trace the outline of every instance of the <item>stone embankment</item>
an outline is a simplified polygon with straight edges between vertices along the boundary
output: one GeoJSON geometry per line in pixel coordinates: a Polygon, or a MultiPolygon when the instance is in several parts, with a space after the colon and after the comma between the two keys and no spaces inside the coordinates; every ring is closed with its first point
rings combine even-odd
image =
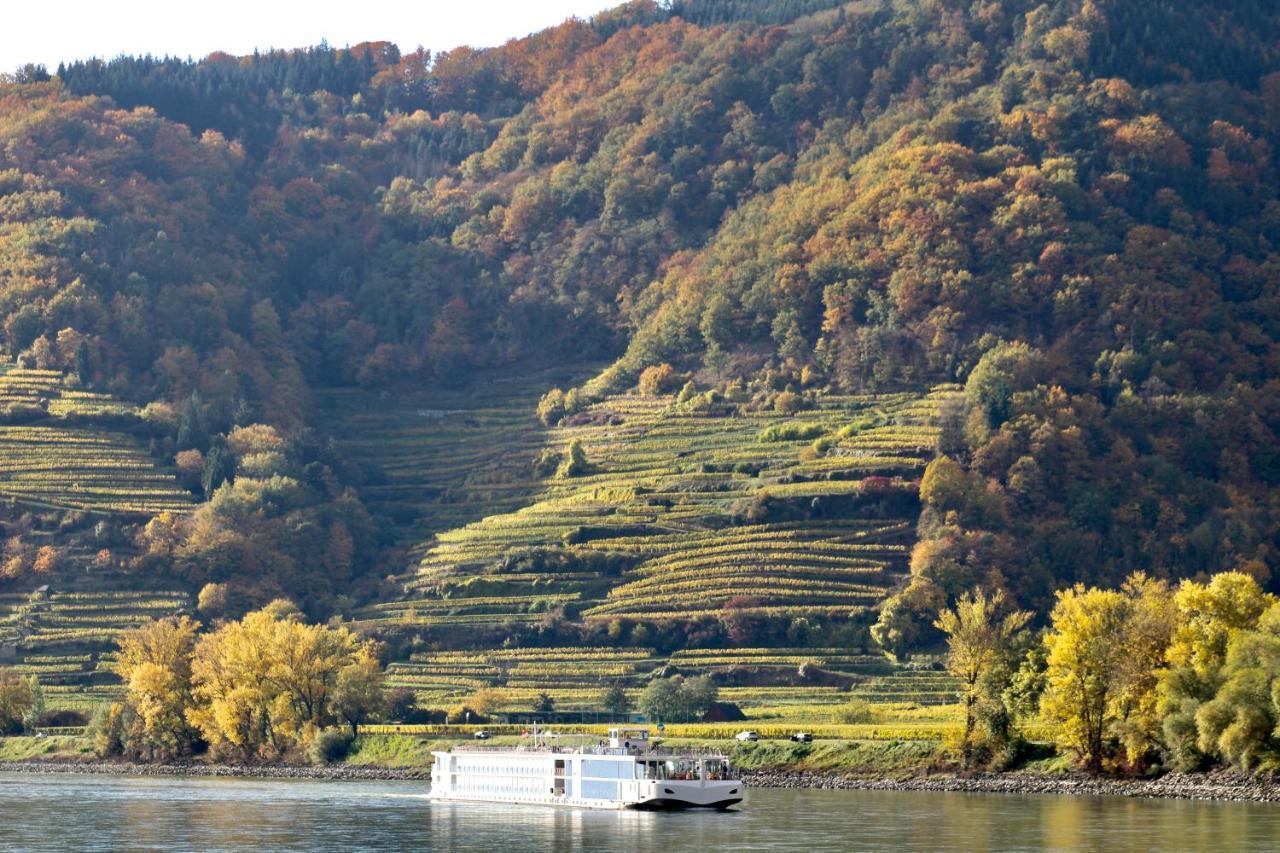
{"type": "Polygon", "coordinates": [[[369,767],[288,765],[274,764],[234,765],[198,763],[168,764],[144,764],[123,762],[30,760],[24,761],[0,762],[0,772],[55,773],[72,773],[127,776],[140,776],[254,778],[315,779],[336,780],[402,780],[429,779],[430,768],[393,769],[369,767]]]}
{"type": "Polygon", "coordinates": [[[1265,802],[1280,802],[1280,782],[1274,778],[1227,771],[1204,774],[1173,773],[1154,779],[1120,779],[1070,774],[1003,773],[926,775],[899,779],[864,777],[838,773],[815,773],[776,771],[745,772],[742,780],[752,787],[903,791],[962,792],[1177,798],[1181,799],[1265,802]]]}

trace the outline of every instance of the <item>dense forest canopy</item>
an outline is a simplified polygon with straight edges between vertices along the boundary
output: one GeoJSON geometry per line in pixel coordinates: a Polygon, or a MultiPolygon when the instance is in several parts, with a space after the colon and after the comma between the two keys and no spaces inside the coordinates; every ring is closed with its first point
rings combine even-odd
{"type": "MultiPolygon", "coordinates": [[[[1054,589],[1075,581],[1117,584],[1135,570],[1175,577],[1238,568],[1269,584],[1280,559],[1280,371],[1280,179],[1273,152],[1280,127],[1280,13],[1259,0],[1177,3],[1160,0],[909,0],[633,3],[487,50],[409,51],[388,42],[186,60],[137,56],[69,63],[50,75],[27,69],[0,85],[0,313],[5,354],[146,404],[171,428],[157,452],[222,458],[221,436],[257,423],[279,431],[288,465],[256,472],[295,478],[240,497],[301,513],[336,557],[306,552],[297,529],[260,520],[283,591],[328,558],[345,578],[373,565],[380,540],[365,517],[334,527],[357,479],[309,433],[315,388],[462,383],[482,367],[588,358],[617,359],[558,412],[636,383],[644,369],[668,363],[715,388],[740,379],[773,387],[879,390],[950,380],[966,383],[966,404],[949,413],[941,457],[927,472],[911,584],[885,606],[876,636],[897,650],[931,635],[936,610],[975,583],[1007,588],[1022,605],[1048,608],[1054,589]]],[[[226,499],[196,522],[198,541],[217,542],[243,508],[226,499]]],[[[177,530],[148,544],[156,554],[186,553],[193,532],[177,530]]],[[[215,488],[255,449],[214,471],[215,488]]]]}

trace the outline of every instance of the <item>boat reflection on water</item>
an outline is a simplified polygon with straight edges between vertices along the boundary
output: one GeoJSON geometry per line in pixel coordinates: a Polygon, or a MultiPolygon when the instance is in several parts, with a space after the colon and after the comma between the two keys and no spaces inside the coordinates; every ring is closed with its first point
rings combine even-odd
{"type": "Polygon", "coordinates": [[[503,825],[503,836],[520,840],[508,849],[577,850],[692,850],[732,848],[737,826],[741,826],[741,811],[671,812],[528,807],[489,803],[455,803],[432,801],[430,805],[430,836],[434,850],[458,850],[473,846],[476,839],[492,833],[494,825],[503,825]],[[679,845],[671,846],[672,832],[678,832],[679,845]]]}

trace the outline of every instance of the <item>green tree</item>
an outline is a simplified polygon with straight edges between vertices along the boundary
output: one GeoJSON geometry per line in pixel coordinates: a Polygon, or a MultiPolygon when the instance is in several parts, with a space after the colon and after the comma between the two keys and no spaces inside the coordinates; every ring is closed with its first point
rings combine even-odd
{"type": "Polygon", "coordinates": [[[1233,631],[1253,629],[1261,616],[1276,599],[1265,594],[1252,576],[1237,572],[1224,572],[1216,575],[1207,583],[1184,581],[1174,594],[1174,626],[1165,657],[1167,666],[1160,676],[1158,686],[1158,708],[1165,750],[1174,765],[1182,769],[1192,769],[1202,764],[1207,756],[1200,748],[1201,737],[1197,719],[1199,708],[1214,697],[1222,683],[1229,639],[1233,631]]]}
{"type": "Polygon", "coordinates": [[[1012,410],[1013,397],[1016,392],[1026,390],[1034,385],[1042,365],[1042,356],[1038,351],[1019,341],[1010,343],[1000,342],[984,353],[966,381],[965,393],[968,404],[984,414],[988,427],[997,428],[1007,420],[1012,410]]]}
{"type": "Polygon", "coordinates": [[[231,477],[234,472],[235,461],[227,448],[224,440],[219,436],[210,443],[201,476],[201,485],[204,496],[207,500],[211,499],[216,490],[231,477]]]}
{"type": "Polygon", "coordinates": [[[186,403],[179,421],[176,444],[178,450],[194,449],[203,449],[208,443],[209,437],[205,419],[204,407],[198,393],[192,392],[186,403]]]}
{"type": "Polygon", "coordinates": [[[360,724],[382,719],[388,710],[388,702],[384,689],[385,678],[383,669],[377,656],[370,645],[366,644],[358,653],[355,661],[340,669],[334,684],[330,707],[334,716],[348,726],[352,737],[357,736],[360,724]]]}
{"type": "Polygon", "coordinates": [[[716,702],[718,698],[718,687],[708,675],[700,675],[686,680],[682,686],[684,717],[687,721],[701,720],[716,702]]]}
{"type": "Polygon", "coordinates": [[[614,682],[604,689],[599,700],[601,707],[611,715],[614,719],[621,720],[627,716],[631,709],[631,701],[622,684],[614,682]]]}
{"type": "Polygon", "coordinates": [[[1280,763],[1280,603],[1273,605],[1262,614],[1255,629],[1236,629],[1229,634],[1222,673],[1222,684],[1214,697],[1197,710],[1198,747],[1205,753],[1223,758],[1246,770],[1261,764],[1275,766],[1280,763]]]}
{"type": "Polygon", "coordinates": [[[32,679],[4,669],[0,669],[0,735],[18,734],[23,730],[27,717],[36,704],[35,690],[32,679]]]}
{"type": "Polygon", "coordinates": [[[656,678],[647,685],[639,697],[639,707],[643,714],[652,722],[676,722],[682,720],[684,709],[682,691],[683,678],[679,675],[668,678],[656,678]]]}

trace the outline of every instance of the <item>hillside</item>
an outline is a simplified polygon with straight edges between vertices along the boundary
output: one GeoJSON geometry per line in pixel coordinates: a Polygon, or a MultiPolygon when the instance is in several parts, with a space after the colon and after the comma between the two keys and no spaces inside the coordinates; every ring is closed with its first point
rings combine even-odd
{"type": "Polygon", "coordinates": [[[1119,586],[1134,570],[1171,581],[1235,569],[1280,590],[1280,226],[1275,148],[1280,126],[1280,13],[1255,0],[1221,2],[806,0],[636,2],[490,49],[404,53],[390,41],[189,60],[126,57],[21,71],[0,81],[0,597],[0,650],[86,697],[111,688],[102,664],[115,631],[184,607],[211,624],[287,596],[315,623],[337,618],[385,640],[393,678],[436,708],[497,685],[516,709],[545,689],[561,707],[582,707],[610,681],[635,692],[659,672],[714,672],[726,695],[763,714],[774,700],[821,706],[865,694],[930,704],[947,690],[931,670],[937,612],[974,587],[1000,591],[1043,621],[1057,591],[1076,583],[1119,586]]]}

